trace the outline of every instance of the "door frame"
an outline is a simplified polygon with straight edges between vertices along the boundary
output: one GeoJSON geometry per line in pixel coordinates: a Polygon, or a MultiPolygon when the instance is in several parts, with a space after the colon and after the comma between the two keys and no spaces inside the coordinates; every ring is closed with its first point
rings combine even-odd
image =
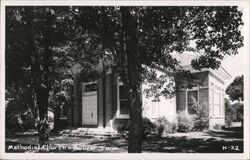
{"type": "Polygon", "coordinates": [[[93,81],[91,82],[82,82],[82,98],[81,96],[82,102],[81,108],[82,110],[81,116],[82,118],[81,125],[85,127],[94,128],[98,127],[99,120],[98,113],[99,113],[98,106],[98,83],[97,81],[93,81]],[[83,110],[84,112],[83,105],[83,99],[84,95],[96,95],[96,124],[92,125],[85,124],[83,123],[84,121],[83,110]],[[94,84],[94,82],[97,86],[97,87],[96,91],[91,91],[86,93],[85,90],[85,86],[90,84],[94,84]]]}

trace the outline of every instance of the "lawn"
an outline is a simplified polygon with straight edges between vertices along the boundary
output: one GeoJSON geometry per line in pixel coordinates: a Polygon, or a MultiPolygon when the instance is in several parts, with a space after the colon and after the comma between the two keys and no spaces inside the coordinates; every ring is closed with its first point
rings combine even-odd
{"type": "MultiPolygon", "coordinates": [[[[149,138],[143,142],[143,152],[155,152],[178,153],[243,153],[243,135],[242,128],[229,128],[224,130],[212,130],[201,132],[177,133],[163,135],[163,137],[153,137],[149,138]]],[[[119,152],[127,152],[127,141],[124,137],[116,136],[110,137],[92,136],[70,136],[54,134],[50,136],[50,144],[47,149],[51,149],[47,152],[63,153],[61,152],[83,152],[96,153],[119,152]]],[[[6,136],[6,152],[38,152],[38,135],[28,135],[26,136],[6,136]]]]}

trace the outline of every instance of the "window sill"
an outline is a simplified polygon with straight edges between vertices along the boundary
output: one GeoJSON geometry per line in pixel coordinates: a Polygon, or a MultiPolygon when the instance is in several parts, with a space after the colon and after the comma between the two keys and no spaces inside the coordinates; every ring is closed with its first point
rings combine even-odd
{"type": "Polygon", "coordinates": [[[224,119],[226,117],[222,116],[211,116],[211,118],[218,119],[224,119]]]}
{"type": "Polygon", "coordinates": [[[121,115],[117,115],[116,118],[117,119],[129,119],[130,118],[128,114],[124,114],[124,116],[122,113],[121,115]]]}
{"type": "Polygon", "coordinates": [[[67,120],[69,118],[65,117],[60,117],[59,120],[67,120]]]}

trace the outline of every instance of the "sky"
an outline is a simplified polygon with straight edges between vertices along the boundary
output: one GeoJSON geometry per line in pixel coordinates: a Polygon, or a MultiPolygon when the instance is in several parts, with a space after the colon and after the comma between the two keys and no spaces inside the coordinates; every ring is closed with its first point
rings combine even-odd
{"type": "Polygon", "coordinates": [[[230,79],[225,81],[227,87],[232,81],[233,81],[236,76],[240,76],[244,74],[244,53],[243,49],[239,49],[239,54],[226,57],[222,62],[222,65],[225,70],[226,68],[226,71],[233,77],[230,79]]]}

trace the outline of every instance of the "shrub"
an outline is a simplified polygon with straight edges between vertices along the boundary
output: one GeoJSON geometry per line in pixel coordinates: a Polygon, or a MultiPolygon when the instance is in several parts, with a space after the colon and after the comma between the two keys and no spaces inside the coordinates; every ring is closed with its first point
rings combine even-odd
{"type": "MultiPolygon", "coordinates": [[[[154,123],[149,119],[145,117],[143,117],[142,122],[142,133],[143,139],[147,139],[146,138],[154,135],[155,133],[156,127],[155,123],[154,123]]],[[[130,123],[126,123],[128,124],[124,124],[118,127],[117,129],[120,134],[126,136],[129,134],[130,123]]]]}
{"type": "MultiPolygon", "coordinates": [[[[143,139],[145,139],[151,136],[154,136],[155,134],[156,128],[156,124],[154,123],[149,119],[145,117],[143,117],[142,122],[142,133],[143,139]]],[[[117,129],[120,134],[124,136],[127,136],[129,133],[130,123],[126,123],[128,124],[124,124],[118,127],[117,129]]]]}
{"type": "MultiPolygon", "coordinates": [[[[177,123],[172,123],[168,121],[165,117],[161,117],[156,120],[157,121],[152,121],[149,119],[145,117],[143,117],[142,122],[143,140],[149,137],[156,136],[162,136],[163,133],[175,133],[177,130],[177,123]]],[[[127,136],[127,132],[128,134],[129,132],[130,123],[126,123],[128,124],[124,124],[118,127],[117,129],[120,134],[123,135],[127,136]]]]}
{"type": "Polygon", "coordinates": [[[143,138],[146,138],[155,134],[156,126],[151,120],[145,117],[143,117],[142,122],[143,136],[143,138]]]}
{"type": "Polygon", "coordinates": [[[213,127],[214,129],[221,130],[223,127],[223,125],[219,124],[215,124],[213,127]]]}
{"type": "Polygon", "coordinates": [[[28,113],[27,112],[7,118],[6,119],[6,130],[10,130],[9,131],[14,133],[15,132],[22,132],[30,130],[36,130],[36,122],[35,124],[33,117],[28,113]]]}
{"type": "Polygon", "coordinates": [[[238,102],[238,103],[233,104],[234,109],[235,107],[236,113],[236,119],[233,121],[242,122],[242,127],[243,125],[244,116],[243,118],[244,114],[244,107],[243,103],[238,102]]]}
{"type": "Polygon", "coordinates": [[[194,107],[195,113],[193,116],[193,120],[194,124],[193,129],[195,131],[203,131],[204,129],[208,129],[209,127],[209,111],[208,104],[206,102],[202,104],[197,103],[199,102],[194,102],[193,109],[194,107]]]}
{"type": "Polygon", "coordinates": [[[9,116],[7,117],[5,122],[6,124],[6,131],[13,132],[22,131],[22,124],[21,117],[20,115],[16,115],[14,116],[9,116]]]}
{"type": "Polygon", "coordinates": [[[179,111],[177,115],[178,128],[177,129],[178,132],[187,132],[192,130],[193,128],[193,121],[192,116],[186,113],[186,111],[179,111]]]}
{"type": "Polygon", "coordinates": [[[172,123],[167,120],[166,117],[163,116],[163,117],[158,118],[155,123],[156,123],[156,135],[160,136],[165,133],[175,133],[177,130],[177,125],[176,123],[172,123]]]}
{"type": "Polygon", "coordinates": [[[118,127],[117,130],[121,135],[126,137],[128,135],[130,124],[130,122],[123,124],[118,127]]]}
{"type": "Polygon", "coordinates": [[[235,108],[232,107],[232,105],[230,105],[230,101],[227,99],[225,99],[225,122],[226,126],[231,126],[231,125],[234,120],[235,118],[236,120],[236,112],[235,108]]]}
{"type": "Polygon", "coordinates": [[[164,131],[164,126],[162,125],[156,125],[156,128],[154,134],[155,136],[160,137],[163,135],[164,131]]]}
{"type": "Polygon", "coordinates": [[[171,123],[172,127],[171,126],[172,130],[172,134],[173,133],[177,132],[178,126],[178,124],[176,120],[175,122],[173,122],[171,123]]]}
{"type": "Polygon", "coordinates": [[[118,128],[117,126],[117,131],[120,133],[122,133],[126,131],[128,131],[128,129],[125,124],[120,125],[118,128]]]}
{"type": "Polygon", "coordinates": [[[237,103],[230,105],[230,103],[228,99],[225,99],[225,122],[227,126],[230,126],[232,122],[236,121],[240,121],[243,122],[243,113],[244,105],[241,103],[237,103]]]}

